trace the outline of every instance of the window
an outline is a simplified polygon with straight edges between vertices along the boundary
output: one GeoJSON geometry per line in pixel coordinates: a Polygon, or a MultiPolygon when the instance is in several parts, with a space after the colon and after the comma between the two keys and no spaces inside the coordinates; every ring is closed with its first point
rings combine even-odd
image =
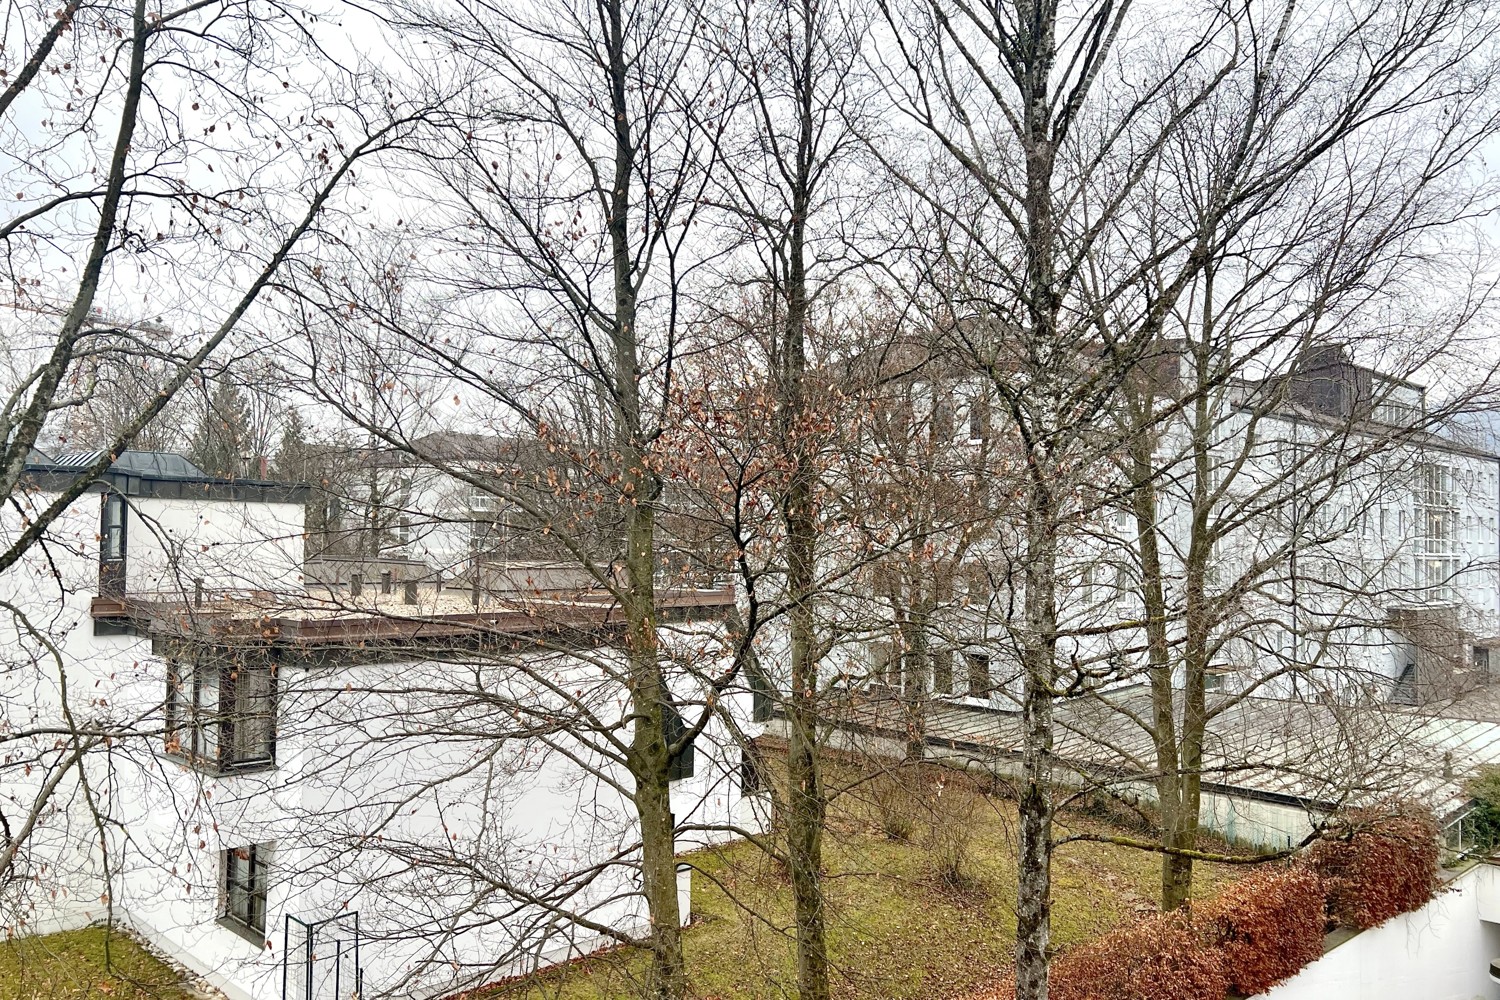
{"type": "Polygon", "coordinates": [[[952,694],[954,678],[953,674],[954,654],[952,650],[939,650],[933,653],[933,694],[952,694]]]}
{"type": "Polygon", "coordinates": [[[101,539],[101,559],[107,562],[123,560],[125,555],[126,508],[125,497],[116,493],[105,494],[103,505],[103,529],[101,539]]]}
{"type": "Polygon", "coordinates": [[[988,698],[991,692],[990,659],[986,654],[974,652],[965,652],[964,657],[967,668],[967,688],[966,693],[969,697],[982,698],[988,698]]]}
{"type": "Polygon", "coordinates": [[[275,733],[276,676],[272,664],[248,665],[228,660],[211,659],[206,662],[169,662],[166,710],[166,750],[215,770],[251,770],[274,765],[275,733]]]}
{"type": "Polygon", "coordinates": [[[503,509],[504,503],[501,498],[481,488],[473,487],[470,492],[468,498],[468,509],[472,512],[487,512],[491,513],[498,512],[503,509]]]}
{"type": "Polygon", "coordinates": [[[988,400],[981,396],[977,396],[971,401],[968,412],[969,434],[970,442],[984,442],[988,437],[990,418],[989,405],[988,400]]]}
{"type": "Polygon", "coordinates": [[[935,441],[945,442],[949,441],[955,436],[955,421],[954,406],[950,400],[945,399],[938,401],[934,407],[932,418],[932,434],[935,441]]]}
{"type": "MultiPolygon", "coordinates": [[[[680,713],[672,703],[664,700],[662,704],[663,737],[669,753],[672,747],[682,742],[687,735],[689,728],[680,713]]],[[[695,772],[695,748],[692,740],[688,740],[677,753],[669,757],[668,766],[668,781],[675,781],[692,776],[695,772]]]]}
{"type": "Polygon", "coordinates": [[[503,524],[497,520],[476,520],[468,521],[470,555],[476,557],[499,555],[505,541],[505,532],[503,524]]]}
{"type": "Polygon", "coordinates": [[[127,504],[123,495],[116,493],[106,493],[103,498],[101,512],[99,567],[99,588],[101,594],[121,595],[125,588],[125,563],[127,540],[127,504]]]}
{"type": "Polygon", "coordinates": [[[226,850],[223,854],[223,881],[224,909],[222,915],[223,922],[235,928],[263,936],[266,929],[267,892],[266,864],[269,851],[269,845],[250,845],[226,850]]]}
{"type": "Polygon", "coordinates": [[[748,747],[742,751],[742,757],[740,769],[741,795],[747,795],[756,794],[766,789],[766,783],[763,765],[756,751],[748,747]]]}
{"type": "Polygon", "coordinates": [[[1473,665],[1478,668],[1487,672],[1490,668],[1490,648],[1485,646],[1475,645],[1473,648],[1473,665]]]}
{"type": "Polygon", "coordinates": [[[1232,669],[1226,666],[1211,666],[1204,672],[1204,692],[1215,692],[1224,690],[1227,679],[1232,669]]]}
{"type": "Polygon", "coordinates": [[[1445,465],[1429,463],[1417,467],[1414,494],[1413,526],[1416,532],[1414,562],[1415,585],[1426,592],[1425,596],[1428,601],[1447,603],[1455,600],[1454,579],[1458,571],[1458,519],[1455,470],[1445,465]]]}

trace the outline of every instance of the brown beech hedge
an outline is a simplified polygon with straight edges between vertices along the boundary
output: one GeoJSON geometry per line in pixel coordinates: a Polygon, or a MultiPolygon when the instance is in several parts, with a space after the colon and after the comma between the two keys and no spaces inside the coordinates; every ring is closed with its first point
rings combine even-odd
{"type": "MultiPolygon", "coordinates": [[[[1223,968],[1222,958],[1183,915],[1155,914],[1064,952],[1052,962],[1049,977],[1049,1000],[1224,1000],[1230,985],[1223,968]]],[[[1006,982],[993,992],[971,1000],[1015,1000],[1014,982],[1006,982]]]]}
{"type": "Polygon", "coordinates": [[[1439,829],[1430,812],[1410,807],[1395,810],[1356,810],[1330,824],[1324,837],[1312,844],[1302,862],[1322,878],[1325,888],[1329,925],[1359,930],[1373,927],[1397,915],[1418,909],[1432,898],[1438,886],[1439,829]]]}
{"type": "MultiPolygon", "coordinates": [[[[1231,991],[1244,997],[1259,994],[1293,975],[1322,955],[1324,932],[1334,925],[1363,930],[1425,905],[1438,889],[1438,827],[1430,813],[1415,807],[1386,808],[1353,811],[1330,824],[1325,834],[1291,863],[1260,866],[1207,901],[1194,905],[1191,914],[1155,914],[1062,953],[1052,962],[1049,992],[1052,1000],[1223,1000],[1231,991]]],[[[968,1000],[1015,1000],[1014,983],[1007,982],[968,1000]]]]}
{"type": "Polygon", "coordinates": [[[1265,991],[1322,955],[1325,925],[1323,884],[1318,876],[1303,865],[1258,869],[1232,884],[1214,898],[1198,906],[1193,916],[1196,927],[1222,955],[1225,973],[1234,992],[1247,997],[1265,991]]]}

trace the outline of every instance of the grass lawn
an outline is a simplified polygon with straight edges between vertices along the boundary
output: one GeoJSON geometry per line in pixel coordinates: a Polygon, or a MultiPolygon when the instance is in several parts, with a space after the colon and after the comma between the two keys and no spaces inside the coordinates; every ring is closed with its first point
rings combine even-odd
{"type": "Polygon", "coordinates": [[[84,998],[106,1000],[189,1000],[196,995],[184,986],[177,971],[144,951],[133,939],[116,931],[108,936],[110,962],[106,963],[106,930],[100,926],[77,931],[0,942],[0,997],[4,1000],[78,1000],[84,998]]]}
{"type": "MultiPolygon", "coordinates": [[[[835,966],[833,993],[839,999],[932,1000],[962,994],[993,980],[1009,966],[1015,923],[1014,804],[1008,800],[973,794],[959,810],[918,820],[908,841],[894,840],[882,834],[881,811],[868,796],[848,796],[833,810],[825,852],[830,957],[835,966]],[[938,875],[935,861],[942,842],[931,830],[953,827],[956,822],[971,832],[963,881],[957,887],[938,875]]],[[[693,854],[692,925],[684,932],[691,991],[704,1000],[781,1000],[795,994],[789,885],[782,874],[753,846],[737,844],[693,854]]],[[[1053,943],[1064,946],[1092,938],[1139,911],[1155,910],[1159,886],[1159,859],[1153,854],[1105,844],[1073,843],[1062,848],[1054,861],[1053,943]]],[[[486,1000],[616,1000],[637,996],[645,961],[639,953],[613,952],[490,992],[486,1000]]],[[[1197,865],[1194,895],[1207,896],[1243,872],[1242,866],[1197,865]]],[[[1069,814],[1058,832],[1111,829],[1099,821],[1069,814]]]]}

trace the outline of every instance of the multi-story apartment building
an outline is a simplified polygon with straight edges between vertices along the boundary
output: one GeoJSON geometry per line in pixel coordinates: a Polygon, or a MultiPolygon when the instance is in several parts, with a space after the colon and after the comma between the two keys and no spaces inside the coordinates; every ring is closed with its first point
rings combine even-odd
{"type": "MultiPolygon", "coordinates": [[[[1439,701],[1489,681],[1490,654],[1500,637],[1500,457],[1449,422],[1428,420],[1423,387],[1382,376],[1332,349],[1308,352],[1286,375],[1254,381],[1230,380],[1214,394],[1201,436],[1180,412],[1151,425],[1150,485],[1163,616],[1179,642],[1189,613],[1211,621],[1209,687],[1229,692],[1335,698],[1362,694],[1400,703],[1439,701]],[[1187,582],[1194,568],[1202,572],[1190,612],[1187,582]]],[[[917,466],[951,493],[921,524],[905,527],[922,552],[897,553],[896,568],[872,573],[873,605],[862,672],[888,685],[900,673],[928,693],[979,707],[1012,708],[1020,692],[1013,652],[1023,555],[1017,542],[1019,514],[1008,484],[1019,474],[1006,450],[1002,413],[974,379],[949,370],[936,377],[923,373],[900,385],[898,428],[873,444],[895,465],[917,466]],[[927,635],[914,644],[910,624],[919,618],[927,635]],[[923,644],[920,664],[909,654],[923,644]]],[[[1072,485],[1070,522],[1058,530],[1059,656],[1088,690],[1138,683],[1143,675],[1145,649],[1141,529],[1122,445],[1072,485]]],[[[1154,374],[1162,395],[1181,391],[1176,359],[1167,358],[1154,374]]],[[[1123,439],[1128,430],[1109,426],[1099,436],[1123,439]]]]}
{"type": "MultiPolygon", "coordinates": [[[[1,580],[8,654],[0,681],[0,775],[8,838],[20,846],[13,877],[0,883],[0,924],[18,934],[108,919],[127,924],[234,998],[443,995],[575,956],[645,932],[638,832],[618,749],[631,731],[617,612],[606,597],[565,587],[499,595],[424,579],[314,582],[304,570],[304,487],[210,478],[176,456],[126,452],[1,580]]],[[[723,669],[719,620],[733,600],[729,591],[675,589],[658,595],[661,638],[673,704],[668,719],[674,818],[701,830],[680,842],[689,847],[724,835],[701,831],[757,822],[740,782],[742,760],[720,714],[737,696],[708,699],[700,679],[723,669]]],[[[54,498],[94,456],[36,456],[6,529],[54,498]]]]}

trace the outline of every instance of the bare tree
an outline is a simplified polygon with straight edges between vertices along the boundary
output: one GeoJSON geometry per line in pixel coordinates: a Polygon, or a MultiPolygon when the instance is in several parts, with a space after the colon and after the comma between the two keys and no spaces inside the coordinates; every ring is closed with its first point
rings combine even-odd
{"type": "MultiPolygon", "coordinates": [[[[16,307],[17,325],[6,333],[8,366],[0,412],[0,487],[10,499],[15,523],[0,551],[0,571],[10,571],[47,544],[53,527],[154,420],[215,351],[256,311],[288,261],[307,253],[361,164],[406,137],[421,116],[373,88],[358,96],[361,74],[327,59],[321,71],[294,84],[280,69],[290,52],[314,50],[295,8],[234,2],[195,3],[158,11],[143,3],[67,3],[60,9],[19,0],[7,6],[7,59],[17,60],[0,96],[6,173],[19,197],[0,230],[8,300],[16,307]],[[59,491],[32,493],[26,471],[38,445],[64,441],[71,449],[87,445],[91,456],[59,491]],[[130,397],[111,399],[91,441],[69,437],[69,420],[117,389],[105,373],[131,371],[130,397]],[[162,289],[180,287],[183,299],[168,300],[162,289]]],[[[49,632],[57,622],[29,620],[23,607],[9,606],[13,627],[43,652],[34,660],[20,654],[13,677],[55,692],[62,702],[30,706],[6,693],[3,740],[28,776],[18,814],[6,819],[0,873],[8,873],[51,808],[52,795],[76,779],[90,796],[81,766],[94,751],[115,752],[149,720],[82,711],[68,700],[68,663],[49,632]]]]}
{"type": "MultiPolygon", "coordinates": [[[[690,231],[702,208],[707,173],[717,155],[711,108],[723,98],[702,58],[699,15],[666,3],[563,1],[521,10],[488,3],[388,6],[391,21],[454,54],[448,65],[426,64],[439,79],[461,78],[470,97],[449,105],[454,126],[415,169],[436,194],[419,211],[434,258],[423,269],[356,279],[367,290],[404,282],[411,296],[363,295],[352,321],[385,330],[398,345],[393,383],[373,390],[393,400],[406,378],[429,376],[455,388],[458,402],[483,414],[468,426],[515,439],[524,454],[503,456],[485,473],[422,446],[398,419],[364,420],[348,405],[342,411],[384,445],[407,452],[543,525],[565,558],[617,603],[625,623],[626,664],[611,673],[628,691],[628,711],[595,731],[599,750],[627,770],[638,828],[640,887],[651,913],[652,995],[679,999],[685,991],[669,779],[675,759],[712,714],[706,709],[676,732],[656,603],[664,548],[660,538],[666,457],[657,447],[681,346],[685,286],[696,270],[690,231]],[[427,318],[393,309],[392,301],[445,299],[427,318]],[[442,336],[425,337],[423,324],[433,322],[442,336]],[[591,512],[611,529],[595,533],[591,512]]],[[[335,298],[345,294],[329,271],[321,280],[335,298]]]]}
{"type": "Polygon", "coordinates": [[[1005,428],[1025,462],[1020,538],[1007,572],[1022,612],[1010,627],[1023,678],[1021,709],[1028,729],[1021,785],[1017,960],[1018,996],[1046,997],[1054,761],[1052,708],[1057,698],[1089,678],[1059,658],[1060,545],[1099,495],[1087,489],[1117,447],[1103,428],[1164,326],[1220,246],[1369,130],[1465,89],[1465,73],[1484,31],[1478,6],[1440,2],[1394,14],[1377,4],[1332,14],[1276,4],[1200,10],[1189,33],[1154,33],[1129,4],[1035,2],[979,10],[942,3],[885,5],[894,54],[883,61],[897,106],[930,141],[935,160],[889,156],[920,204],[927,246],[917,270],[953,321],[957,347],[989,374],[1000,400],[1005,428]],[[1163,228],[1144,255],[1133,248],[1147,225],[1165,221],[1145,210],[1145,199],[1163,195],[1164,151],[1194,121],[1221,114],[1230,124],[1214,184],[1200,193],[1207,211],[1163,228]],[[1091,319],[1103,308],[1111,318],[1106,328],[1091,319]]]}
{"type": "MultiPolygon", "coordinates": [[[[832,359],[817,357],[816,316],[834,316],[838,280],[857,265],[859,233],[850,210],[859,193],[856,135],[869,130],[868,98],[856,73],[864,17],[833,0],[804,0],[769,10],[753,3],[729,2],[711,8],[712,38],[737,83],[737,115],[730,123],[733,154],[726,156],[713,190],[727,212],[737,250],[729,276],[751,286],[756,324],[732,342],[755,351],[764,376],[742,369],[739,388],[764,384],[774,435],[768,445],[780,489],[773,502],[780,525],[779,553],[781,615],[751,615],[747,635],[777,618],[785,627],[789,666],[775,686],[783,693],[787,740],[786,862],[795,902],[798,991],[803,1000],[827,1000],[830,987],[822,886],[822,847],[827,801],[817,752],[823,656],[830,639],[819,631],[820,582],[830,577],[827,560],[826,447],[839,433],[829,421],[856,393],[835,402],[814,369],[832,359]]],[[[747,316],[740,314],[726,328],[739,333],[747,316]]],[[[755,574],[751,560],[740,560],[739,569],[755,574]]]]}

